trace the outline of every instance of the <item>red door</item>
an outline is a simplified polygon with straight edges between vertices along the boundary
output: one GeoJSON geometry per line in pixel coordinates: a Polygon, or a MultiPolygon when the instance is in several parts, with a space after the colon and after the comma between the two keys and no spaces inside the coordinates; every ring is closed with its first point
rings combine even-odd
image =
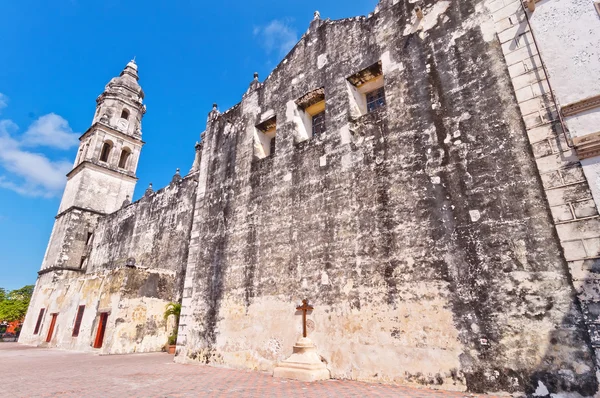
{"type": "Polygon", "coordinates": [[[98,325],[97,332],[93,348],[101,348],[103,343],[104,334],[105,332],[108,315],[108,313],[100,313],[100,317],[98,325]]]}
{"type": "Polygon", "coordinates": [[[59,314],[55,313],[50,315],[52,316],[52,317],[48,333],[46,340],[46,342],[50,342],[52,338],[53,332],[55,327],[57,316],[59,314]]]}

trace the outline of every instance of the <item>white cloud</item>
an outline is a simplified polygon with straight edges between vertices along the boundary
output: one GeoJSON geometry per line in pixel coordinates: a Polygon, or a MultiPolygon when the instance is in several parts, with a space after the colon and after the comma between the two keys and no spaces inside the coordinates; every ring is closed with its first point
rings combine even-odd
{"type": "Polygon", "coordinates": [[[66,120],[60,116],[53,113],[50,113],[39,118],[31,124],[23,136],[22,143],[27,146],[45,146],[60,149],[68,149],[78,145],[78,140],[79,134],[73,132],[66,120]]]}
{"type": "MultiPolygon", "coordinates": [[[[51,160],[45,154],[28,151],[23,149],[26,136],[32,128],[45,131],[45,122],[38,123],[49,116],[57,117],[64,121],[59,115],[50,114],[43,116],[34,122],[25,134],[22,141],[14,138],[19,126],[10,120],[0,120],[0,165],[6,173],[0,176],[0,187],[11,190],[26,196],[35,196],[52,197],[58,195],[62,190],[66,181],[65,175],[72,167],[72,163],[65,160],[51,160]]],[[[67,124],[59,124],[62,128],[70,130],[67,124]]],[[[48,141],[43,144],[39,143],[38,145],[49,145],[48,141]]],[[[56,145],[50,145],[59,148],[64,148],[56,145]]],[[[30,137],[35,135],[31,132],[30,137]]],[[[43,141],[46,138],[39,138],[43,141]]],[[[44,137],[43,133],[40,137],[44,137]]]]}
{"type": "Polygon", "coordinates": [[[295,46],[298,41],[298,36],[296,30],[292,28],[286,21],[274,20],[265,26],[261,27],[255,27],[253,33],[261,42],[261,43],[269,55],[274,51],[277,51],[277,56],[284,56],[295,46]]]}
{"type": "Polygon", "coordinates": [[[5,94],[1,93],[0,94],[0,112],[3,108],[7,107],[8,103],[8,98],[5,94]]]}

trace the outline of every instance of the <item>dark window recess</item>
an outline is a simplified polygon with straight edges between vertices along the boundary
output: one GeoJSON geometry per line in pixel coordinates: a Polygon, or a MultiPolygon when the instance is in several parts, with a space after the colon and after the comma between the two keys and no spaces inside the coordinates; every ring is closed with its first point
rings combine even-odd
{"type": "Polygon", "coordinates": [[[126,150],[122,150],[119,162],[119,168],[125,168],[128,158],[129,158],[130,152],[126,150]]]}
{"type": "Polygon", "coordinates": [[[84,256],[82,256],[80,260],[80,262],[79,267],[82,268],[84,264],[86,257],[84,256]]]}
{"type": "Polygon", "coordinates": [[[112,145],[109,143],[104,143],[102,149],[101,153],[100,160],[101,161],[105,162],[108,161],[109,155],[112,148],[112,145]]]}
{"type": "Polygon", "coordinates": [[[325,132],[326,131],[325,122],[325,111],[322,111],[312,117],[312,121],[313,135],[319,135],[325,132]]]}
{"type": "Polygon", "coordinates": [[[75,321],[74,327],[72,335],[73,337],[77,337],[78,336],[82,320],[85,308],[85,305],[80,305],[78,309],[77,315],[75,321]]]}
{"type": "Polygon", "coordinates": [[[123,119],[127,120],[129,116],[129,112],[128,111],[124,109],[122,112],[121,117],[121,119],[123,119]]]}
{"type": "Polygon", "coordinates": [[[48,334],[46,338],[46,342],[51,342],[51,341],[56,323],[58,313],[53,313],[55,314],[51,314],[51,321],[50,326],[48,332],[48,334]]]}
{"type": "Polygon", "coordinates": [[[93,233],[92,232],[88,232],[87,234],[86,241],[86,246],[90,244],[92,236],[93,236],[93,233]]]}
{"type": "Polygon", "coordinates": [[[34,331],[34,335],[36,335],[39,333],[41,324],[45,310],[43,307],[42,310],[41,308],[39,314],[34,331]]]}
{"type": "Polygon", "coordinates": [[[276,139],[274,136],[270,141],[270,156],[274,156],[276,148],[276,139]]]}
{"type": "Polygon", "coordinates": [[[385,92],[383,87],[379,88],[366,94],[367,110],[369,113],[374,111],[385,106],[386,105],[385,96],[385,92]]]}

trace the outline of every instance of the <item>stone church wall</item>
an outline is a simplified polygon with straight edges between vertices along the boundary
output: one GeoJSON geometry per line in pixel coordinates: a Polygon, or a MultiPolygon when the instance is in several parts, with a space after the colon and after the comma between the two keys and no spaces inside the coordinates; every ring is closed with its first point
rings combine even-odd
{"type": "Polygon", "coordinates": [[[196,186],[195,175],[182,180],[174,182],[160,191],[146,195],[139,201],[100,219],[85,251],[86,259],[81,270],[59,270],[44,272],[40,275],[20,339],[22,343],[113,354],[139,352],[161,351],[173,326],[163,319],[166,304],[180,299],[190,236],[196,186]],[[109,313],[102,349],[93,349],[97,332],[100,313],[109,313]],[[78,307],[85,305],[79,333],[74,338],[73,333],[78,307]],[[58,313],[55,329],[50,342],[46,342],[51,316],[58,313]],[[33,334],[41,308],[45,309],[39,333],[33,334]],[[125,267],[128,258],[135,259],[136,268],[125,267]]]}
{"type": "Polygon", "coordinates": [[[309,318],[309,334],[334,378],[426,385],[450,390],[524,392],[533,393],[541,382],[554,392],[575,392],[591,397],[597,389],[592,350],[535,162],[493,20],[481,1],[429,1],[424,1],[424,19],[417,20],[411,2],[381,2],[374,15],[338,21],[315,20],[300,42],[262,84],[254,83],[238,105],[222,114],[211,112],[204,141],[176,360],[271,371],[276,363],[288,357],[301,329],[300,317],[293,310],[306,297],[316,307],[309,318]],[[358,117],[353,111],[348,77],[381,61],[387,108],[358,117]],[[326,100],[326,132],[303,142],[295,100],[323,86],[326,100]],[[256,125],[276,116],[276,155],[256,159],[256,125]]]}

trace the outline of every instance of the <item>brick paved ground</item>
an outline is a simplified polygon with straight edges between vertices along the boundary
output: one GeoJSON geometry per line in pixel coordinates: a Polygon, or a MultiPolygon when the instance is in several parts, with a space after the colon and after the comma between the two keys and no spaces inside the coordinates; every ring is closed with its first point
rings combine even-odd
{"type": "Polygon", "coordinates": [[[256,397],[264,398],[273,397],[373,397],[460,398],[474,395],[394,386],[335,380],[309,384],[289,380],[277,379],[266,373],[223,369],[198,365],[183,365],[173,363],[172,356],[162,353],[104,356],[23,346],[16,343],[0,343],[0,387],[12,397],[37,397],[41,396],[80,397],[256,397]]]}

